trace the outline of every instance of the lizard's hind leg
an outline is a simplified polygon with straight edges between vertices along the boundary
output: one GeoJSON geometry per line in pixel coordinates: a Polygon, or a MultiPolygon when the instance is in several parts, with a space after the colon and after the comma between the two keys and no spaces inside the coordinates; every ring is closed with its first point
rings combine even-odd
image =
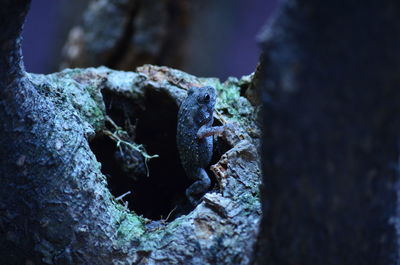
{"type": "Polygon", "coordinates": [[[209,176],[203,168],[200,168],[196,170],[196,173],[194,177],[195,181],[186,191],[186,195],[192,205],[196,205],[198,203],[198,199],[195,199],[205,194],[210,187],[211,183],[209,176]]]}

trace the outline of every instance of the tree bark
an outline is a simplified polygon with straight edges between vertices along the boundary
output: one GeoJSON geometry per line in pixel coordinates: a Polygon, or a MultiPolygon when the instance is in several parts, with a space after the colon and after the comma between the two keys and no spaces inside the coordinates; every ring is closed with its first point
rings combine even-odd
{"type": "Polygon", "coordinates": [[[262,194],[263,216],[255,260],[255,264],[399,264],[399,192],[398,183],[399,177],[400,87],[400,54],[398,48],[400,44],[400,5],[398,1],[373,2],[296,0],[284,2],[275,18],[263,34],[263,53],[255,84],[262,91],[264,144],[263,149],[264,188],[262,194]]]}
{"type": "Polygon", "coordinates": [[[82,24],[72,28],[68,39],[63,50],[63,60],[61,64],[61,68],[72,67],[87,67],[104,65],[118,70],[129,70],[146,63],[178,67],[181,63],[183,49],[185,42],[187,28],[190,24],[190,0],[169,1],[139,0],[104,0],[100,1],[90,1],[89,6],[85,12],[82,24]]]}
{"type": "Polygon", "coordinates": [[[239,80],[232,78],[223,84],[212,78],[198,78],[170,68],[146,65],[133,72],[114,71],[107,68],[71,69],[49,75],[27,74],[23,68],[20,45],[20,31],[30,1],[2,1],[0,11],[2,20],[1,51],[0,148],[1,152],[0,167],[0,264],[248,264],[255,239],[261,212],[258,194],[260,171],[258,148],[260,131],[256,124],[255,107],[239,94],[250,84],[250,76],[239,80]],[[216,150],[212,168],[208,171],[215,184],[214,189],[205,195],[201,203],[195,209],[186,207],[184,191],[188,184],[178,160],[175,141],[177,109],[188,88],[193,85],[211,85],[216,87],[219,95],[215,116],[218,126],[232,119],[236,124],[217,142],[220,150],[216,150]],[[121,169],[131,169],[132,161],[138,166],[148,165],[149,177],[128,173],[121,169]],[[133,184],[133,195],[120,196],[125,183],[133,184]],[[157,191],[163,189],[169,193],[169,205],[157,191]],[[152,160],[140,144],[146,144],[149,154],[160,154],[152,160]],[[145,205],[163,205],[158,213],[145,205]]]}

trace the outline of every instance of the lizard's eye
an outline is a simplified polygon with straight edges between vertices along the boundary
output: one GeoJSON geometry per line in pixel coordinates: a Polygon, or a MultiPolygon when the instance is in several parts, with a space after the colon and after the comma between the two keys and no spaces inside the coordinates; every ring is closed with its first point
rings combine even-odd
{"type": "Polygon", "coordinates": [[[205,94],[204,96],[204,100],[205,102],[209,102],[210,98],[209,94],[205,94]]]}

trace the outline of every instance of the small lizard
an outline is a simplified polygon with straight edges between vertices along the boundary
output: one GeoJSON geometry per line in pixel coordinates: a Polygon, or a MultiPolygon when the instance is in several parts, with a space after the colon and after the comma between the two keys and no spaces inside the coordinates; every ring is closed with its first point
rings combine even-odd
{"type": "Polygon", "coordinates": [[[190,202],[194,205],[199,201],[195,198],[201,197],[209,188],[211,183],[210,179],[205,170],[211,160],[213,149],[213,135],[219,135],[223,133],[225,126],[212,127],[213,121],[213,113],[216,101],[216,91],[214,87],[208,86],[203,87],[193,87],[189,89],[187,97],[183,101],[179,109],[178,115],[177,134],[177,145],[183,167],[187,176],[195,182],[187,188],[186,195],[190,202]]]}

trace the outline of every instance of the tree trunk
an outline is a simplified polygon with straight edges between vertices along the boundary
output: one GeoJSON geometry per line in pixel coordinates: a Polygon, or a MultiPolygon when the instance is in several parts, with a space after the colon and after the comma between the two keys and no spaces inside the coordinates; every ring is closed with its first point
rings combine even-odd
{"type": "Polygon", "coordinates": [[[185,42],[187,29],[190,24],[190,0],[169,0],[165,1],[151,0],[103,0],[101,1],[90,1],[89,6],[85,12],[82,24],[72,28],[67,41],[63,49],[63,61],[60,67],[87,67],[104,65],[115,69],[126,70],[131,70],[140,65],[147,63],[177,67],[181,65],[182,53],[185,42]]]}
{"type": "Polygon", "coordinates": [[[0,264],[248,264],[257,232],[261,212],[258,194],[260,179],[259,157],[257,150],[259,143],[260,131],[256,124],[255,107],[240,93],[249,86],[250,77],[229,80],[223,84],[212,78],[198,78],[173,69],[146,65],[133,72],[114,71],[104,67],[68,70],[50,75],[29,74],[24,71],[20,47],[20,33],[29,1],[2,1],[0,11],[2,19],[1,51],[0,148],[1,152],[0,167],[1,172],[0,199],[0,264]],[[211,169],[207,172],[212,178],[214,187],[195,208],[188,206],[184,191],[189,183],[179,163],[175,142],[177,107],[191,85],[211,85],[216,87],[219,95],[215,116],[217,126],[229,121],[235,122],[226,135],[218,139],[211,169]]]}
{"type": "Polygon", "coordinates": [[[264,110],[263,129],[264,133],[263,156],[264,183],[262,202],[264,215],[255,260],[257,264],[375,264],[398,264],[399,257],[398,180],[399,172],[400,88],[400,5],[398,1],[334,1],[296,0],[284,2],[276,17],[263,34],[263,53],[255,84],[262,92],[264,110]]]}

